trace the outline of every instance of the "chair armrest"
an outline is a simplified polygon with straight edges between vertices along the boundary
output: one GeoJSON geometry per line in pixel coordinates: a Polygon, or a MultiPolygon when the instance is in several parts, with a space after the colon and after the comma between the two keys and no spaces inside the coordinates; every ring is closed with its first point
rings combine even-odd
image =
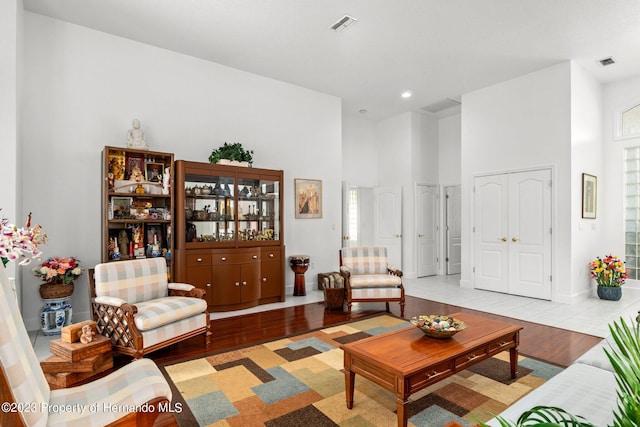
{"type": "Polygon", "coordinates": [[[192,285],[184,283],[169,283],[167,287],[171,290],[190,291],[196,287],[192,285]]]}
{"type": "Polygon", "coordinates": [[[387,269],[388,273],[396,276],[401,277],[403,276],[403,272],[399,269],[395,267],[391,266],[387,266],[387,269]]]}
{"type": "Polygon", "coordinates": [[[173,287],[169,283],[169,291],[168,296],[180,296],[191,297],[200,299],[204,299],[206,293],[205,289],[197,288],[195,286],[184,284],[178,284],[184,286],[177,287],[173,287]]]}
{"type": "Polygon", "coordinates": [[[345,266],[340,266],[340,274],[346,278],[350,277],[351,274],[349,268],[345,266]]]}
{"type": "Polygon", "coordinates": [[[120,298],[114,297],[104,296],[94,297],[93,302],[100,304],[109,305],[115,307],[120,307],[124,304],[126,304],[126,301],[120,298]]]}

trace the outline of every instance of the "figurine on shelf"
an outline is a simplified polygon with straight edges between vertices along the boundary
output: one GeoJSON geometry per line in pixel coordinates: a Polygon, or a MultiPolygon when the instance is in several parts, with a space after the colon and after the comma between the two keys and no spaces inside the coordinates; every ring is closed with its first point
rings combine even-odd
{"type": "Polygon", "coordinates": [[[132,128],[128,132],[128,148],[141,149],[149,150],[149,148],[145,140],[144,132],[140,128],[140,122],[138,119],[134,119],[132,123],[132,128]]]}
{"type": "Polygon", "coordinates": [[[120,253],[121,253],[121,256],[125,256],[125,257],[129,255],[128,250],[129,246],[129,242],[128,235],[126,231],[127,230],[121,230],[118,236],[120,253]]]}
{"type": "Polygon", "coordinates": [[[93,338],[96,334],[91,325],[83,325],[81,331],[78,332],[79,337],[82,344],[87,344],[93,341],[93,338]]]}
{"type": "Polygon", "coordinates": [[[163,182],[162,190],[162,194],[167,195],[169,194],[170,178],[170,168],[168,167],[164,169],[164,174],[162,177],[162,184],[163,182]]]}

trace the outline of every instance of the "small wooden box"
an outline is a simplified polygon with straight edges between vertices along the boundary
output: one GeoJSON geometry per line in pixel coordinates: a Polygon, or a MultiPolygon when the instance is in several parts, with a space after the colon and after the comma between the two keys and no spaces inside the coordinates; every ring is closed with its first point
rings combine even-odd
{"type": "Polygon", "coordinates": [[[87,344],[77,343],[69,343],[65,342],[60,339],[50,341],[50,349],[53,354],[67,361],[74,362],[111,351],[112,345],[111,339],[100,335],[93,336],[93,341],[87,344]]]}
{"type": "Polygon", "coordinates": [[[113,358],[109,357],[99,366],[97,366],[96,370],[91,372],[76,372],[54,373],[44,373],[47,381],[52,389],[65,388],[73,386],[82,381],[113,367],[113,358]]]}
{"type": "Polygon", "coordinates": [[[44,373],[49,373],[56,374],[60,373],[99,372],[98,369],[103,368],[107,364],[113,365],[113,360],[110,352],[104,353],[83,359],[76,362],[72,362],[55,355],[49,357],[40,362],[41,367],[44,373]]]}
{"type": "Polygon", "coordinates": [[[93,331],[97,333],[96,322],[88,319],[87,321],[82,322],[63,327],[61,330],[61,340],[67,343],[72,343],[80,341],[79,333],[82,331],[82,327],[86,325],[90,325],[93,331]]]}

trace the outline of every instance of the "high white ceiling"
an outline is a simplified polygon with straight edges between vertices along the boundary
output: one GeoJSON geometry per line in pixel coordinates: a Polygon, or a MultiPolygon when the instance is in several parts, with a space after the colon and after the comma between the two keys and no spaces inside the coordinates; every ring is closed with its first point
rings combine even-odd
{"type": "Polygon", "coordinates": [[[343,98],[343,112],[377,120],[423,107],[446,98],[459,98],[462,94],[571,59],[603,83],[640,74],[640,1],[636,0],[23,0],[26,10],[174,51],[294,84],[343,98]],[[343,33],[328,28],[346,14],[352,15],[359,21],[343,33]],[[603,68],[596,60],[613,55],[617,63],[603,68]],[[400,95],[405,89],[413,92],[413,98],[403,100],[400,95]]]}

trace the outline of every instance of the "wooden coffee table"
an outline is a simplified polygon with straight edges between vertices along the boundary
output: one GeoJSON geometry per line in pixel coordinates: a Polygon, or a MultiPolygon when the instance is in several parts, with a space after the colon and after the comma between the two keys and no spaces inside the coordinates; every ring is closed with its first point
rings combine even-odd
{"type": "Polygon", "coordinates": [[[355,375],[359,374],[396,394],[398,426],[407,427],[409,396],[418,391],[477,363],[503,351],[509,350],[511,377],[516,378],[520,326],[505,323],[465,313],[455,313],[448,316],[464,321],[467,325],[466,329],[447,339],[436,339],[425,336],[417,327],[412,326],[361,340],[340,346],[344,352],[345,383],[347,408],[353,409],[355,375]]]}

